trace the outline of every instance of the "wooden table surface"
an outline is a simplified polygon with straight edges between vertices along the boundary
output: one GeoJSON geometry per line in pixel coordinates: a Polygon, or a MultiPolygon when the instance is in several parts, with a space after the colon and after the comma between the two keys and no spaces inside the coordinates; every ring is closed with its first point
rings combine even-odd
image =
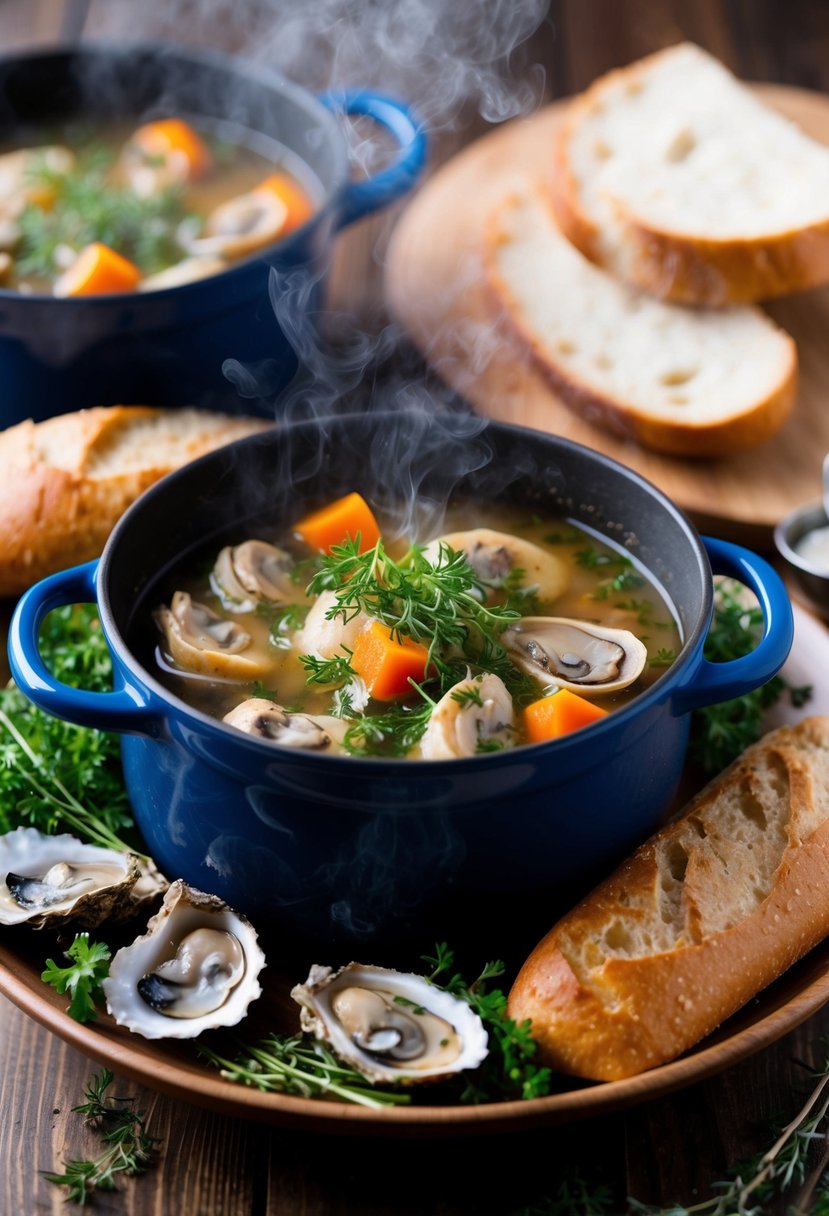
{"type": "MultiPolygon", "coordinates": [[[[560,1183],[575,1172],[593,1188],[606,1183],[613,1198],[612,1211],[624,1211],[628,1195],[653,1205],[692,1204],[707,1199],[728,1168],[770,1146],[773,1129],[792,1116],[809,1081],[805,1066],[822,1063],[829,1024],[828,1008],[773,1046],[720,1075],[669,1097],[605,1118],[519,1136],[437,1142],[330,1138],[276,1130],[207,1112],[118,1079],[117,1092],[134,1095],[160,1142],[159,1160],[151,1172],[96,1200],[97,1211],[147,1216],[173,1212],[189,1216],[452,1216],[584,1214],[597,1210],[576,1201],[553,1207],[560,1183]]],[[[712,51],[741,76],[829,90],[829,4],[817,0],[572,0],[552,0],[547,18],[532,39],[522,73],[533,80],[532,64],[544,64],[544,99],[565,96],[585,86],[600,72],[687,37],[712,51]]],[[[94,1066],[0,997],[0,1216],[24,1216],[65,1210],[62,1192],[40,1176],[65,1159],[94,1152],[95,1141],[70,1108],[79,1101],[94,1066]]],[[[4,49],[97,35],[162,35],[247,52],[254,29],[260,50],[264,20],[278,32],[280,19],[302,12],[309,32],[332,28],[335,15],[357,12],[353,0],[250,0],[236,3],[148,0],[0,0],[0,47],[4,49]],[[232,27],[233,13],[248,22],[242,30],[232,27]]],[[[384,321],[378,296],[384,247],[394,213],[360,225],[341,239],[332,285],[333,302],[370,330],[384,321]]],[[[467,102],[433,139],[433,166],[488,128],[475,105],[467,102]]],[[[466,8],[480,33],[492,12],[511,9],[492,0],[454,0],[455,12],[466,8]]],[[[391,83],[377,77],[379,60],[367,54],[361,84],[391,83]]],[[[424,14],[441,6],[407,2],[399,9],[424,14]]],[[[541,7],[526,0],[514,0],[512,11],[519,14],[541,7]]],[[[304,81],[303,69],[296,63],[292,75],[304,81]]]]}

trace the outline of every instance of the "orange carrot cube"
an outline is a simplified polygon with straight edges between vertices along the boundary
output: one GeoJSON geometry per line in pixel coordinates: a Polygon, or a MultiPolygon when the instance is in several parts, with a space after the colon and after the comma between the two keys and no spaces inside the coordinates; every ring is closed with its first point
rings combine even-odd
{"type": "Polygon", "coordinates": [[[380,530],[372,511],[360,494],[353,492],[302,519],[295,526],[294,532],[312,548],[329,553],[334,545],[342,544],[347,538],[354,540],[360,536],[359,552],[364,552],[374,547],[380,537],[380,530]]]}
{"type": "Polygon", "coordinates": [[[568,690],[563,688],[531,704],[524,711],[524,721],[527,738],[532,742],[540,742],[557,738],[588,725],[607,715],[608,711],[568,690]]]}
{"type": "Polygon", "coordinates": [[[411,693],[410,678],[419,682],[423,680],[428,661],[428,648],[406,637],[399,641],[392,637],[391,631],[379,621],[373,621],[355,639],[350,665],[364,681],[372,697],[379,700],[390,700],[411,693]]]}

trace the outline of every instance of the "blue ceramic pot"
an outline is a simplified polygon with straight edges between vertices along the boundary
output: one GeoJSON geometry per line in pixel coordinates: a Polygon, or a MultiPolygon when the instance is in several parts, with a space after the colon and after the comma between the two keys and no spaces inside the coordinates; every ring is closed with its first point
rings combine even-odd
{"type": "Polygon", "coordinates": [[[689,521],[662,493],[631,471],[581,446],[538,432],[494,424],[473,437],[460,421],[401,413],[344,416],[319,424],[294,424],[220,450],[165,479],[139,499],[116,528],[100,561],[69,570],[34,586],[19,602],[10,631],[10,659],[15,680],[36,705],[75,722],[123,732],[122,755],[128,791],[147,845],[164,872],[219,894],[257,919],[311,937],[355,941],[426,934],[432,921],[443,936],[489,909],[514,905],[600,873],[654,829],[667,809],[683,768],[691,709],[744,693],[769,679],[781,667],[792,642],[792,614],[782,581],[763,560],[732,544],[699,538],[689,521]],[[402,485],[416,485],[418,502],[436,513],[449,494],[507,501],[543,515],[564,515],[627,547],[642,561],[672,601],[685,643],[675,663],[636,700],[589,728],[559,740],[462,760],[421,763],[300,753],[252,739],[187,706],[153,675],[151,611],[163,597],[172,567],[297,514],[354,488],[386,510],[402,485]],[[107,695],[76,691],[55,682],[38,655],[38,630],[46,611],[78,600],[96,602],[115,663],[115,690],[107,695]],[[712,610],[712,570],[742,579],[759,597],[765,623],[763,639],[751,656],[715,665],[702,658],[712,610]]]}
{"type": "Polygon", "coordinates": [[[0,289],[0,428],[29,417],[39,419],[90,405],[130,403],[215,407],[243,412],[265,412],[274,394],[290,380],[296,369],[295,352],[277,323],[274,302],[300,331],[318,309],[334,238],[339,229],[402,196],[416,181],[425,161],[425,138],[407,108],[388,98],[362,90],[318,97],[253,64],[218,54],[156,45],[119,48],[95,45],[74,50],[16,55],[0,61],[0,140],[12,143],[22,129],[49,129],[69,119],[135,124],[171,112],[236,126],[284,145],[317,184],[320,203],[311,220],[284,239],[225,272],[197,282],[159,291],[64,299],[0,289]],[[398,153],[392,164],[368,180],[350,181],[347,145],[336,112],[369,116],[390,134],[398,153]],[[226,360],[259,369],[255,382],[238,397],[238,374],[223,372],[226,360]]]}

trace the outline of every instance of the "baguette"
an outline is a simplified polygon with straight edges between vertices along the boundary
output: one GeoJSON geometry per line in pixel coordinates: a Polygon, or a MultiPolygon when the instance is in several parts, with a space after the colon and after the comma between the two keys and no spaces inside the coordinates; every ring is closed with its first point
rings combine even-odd
{"type": "Polygon", "coordinates": [[[0,596],[15,596],[44,576],[98,556],[119,517],[143,491],[167,473],[221,445],[270,426],[265,420],[190,409],[167,409],[138,406],[97,407],[35,423],[27,420],[0,433],[0,536],[0,596]]]}
{"type": "Polygon", "coordinates": [[[794,341],[759,310],[748,306],[726,310],[693,309],[656,300],[621,282],[587,260],[560,234],[547,201],[538,194],[506,198],[490,218],[486,231],[484,257],[489,291],[516,339],[531,355],[564,403],[593,422],[632,437],[652,449],[688,456],[722,456],[756,445],[778,430],[795,403],[798,360],[794,341]]]}
{"type": "Polygon", "coordinates": [[[555,145],[552,199],[561,228],[583,253],[618,276],[658,296],[681,302],[718,306],[755,301],[807,289],[829,281],[829,151],[765,105],[710,55],[686,42],[604,75],[571,104],[555,145]]]}
{"type": "Polygon", "coordinates": [[[813,717],[767,734],[688,804],[683,816],[649,840],[551,930],[525,962],[510,993],[507,1013],[518,1021],[530,1018],[541,1059],[560,1071],[595,1080],[618,1080],[672,1060],[705,1036],[829,934],[829,717],[813,717]]]}

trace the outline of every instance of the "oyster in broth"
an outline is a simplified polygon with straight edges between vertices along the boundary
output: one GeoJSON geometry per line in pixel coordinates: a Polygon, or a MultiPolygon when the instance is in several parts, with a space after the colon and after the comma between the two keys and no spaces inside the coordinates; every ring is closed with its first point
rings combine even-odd
{"type": "Polygon", "coordinates": [[[177,880],[170,886],[158,914],[149,921],[147,933],[116,953],[103,986],[109,1012],[118,1023],[148,1039],[196,1037],[206,1029],[237,1024],[245,1015],[249,1004],[261,994],[258,976],[266,962],[255,931],[246,918],[229,907],[221,900],[177,880]]]}
{"type": "Polygon", "coordinates": [[[501,640],[510,655],[520,668],[546,686],[566,688],[586,696],[608,694],[630,686],[640,675],[647,664],[647,648],[632,632],[562,617],[524,617],[505,630],[501,640]]]}
{"type": "Polygon", "coordinates": [[[443,1079],[457,1072],[478,1066],[487,1055],[487,1034],[480,1019],[465,1002],[417,975],[352,962],[336,972],[327,967],[314,965],[305,983],[294,987],[291,996],[301,1007],[301,1028],[328,1044],[334,1053],[374,1082],[411,1084],[422,1081],[443,1079]]]}

